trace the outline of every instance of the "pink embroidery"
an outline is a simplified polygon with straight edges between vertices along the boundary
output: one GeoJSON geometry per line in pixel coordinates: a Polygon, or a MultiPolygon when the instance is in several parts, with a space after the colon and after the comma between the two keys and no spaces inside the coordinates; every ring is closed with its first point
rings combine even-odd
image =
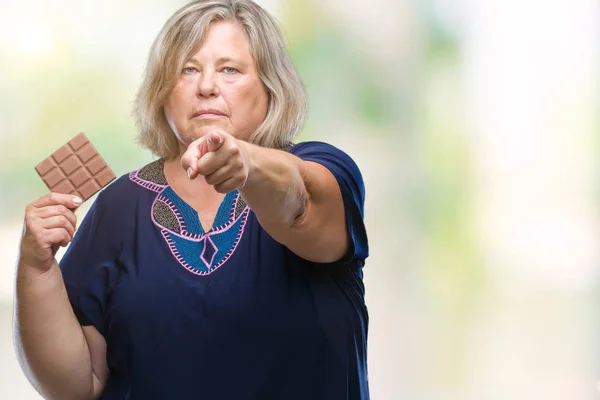
{"type": "Polygon", "coordinates": [[[236,219],[235,216],[238,203],[240,200],[240,194],[238,193],[235,198],[231,207],[229,220],[220,226],[214,227],[208,232],[200,234],[194,234],[188,231],[184,220],[180,212],[174,203],[162,194],[169,185],[163,185],[140,178],[139,173],[142,169],[129,173],[130,180],[143,187],[151,191],[158,193],[152,204],[150,211],[152,222],[161,230],[161,234],[165,240],[171,252],[177,261],[186,269],[193,274],[203,276],[208,275],[215,271],[227,261],[235,251],[239,243],[244,232],[250,209],[247,204],[236,219]],[[179,252],[170,236],[173,235],[194,242],[206,241],[200,258],[209,270],[207,271],[199,271],[186,262],[179,252]],[[233,227],[241,218],[241,224],[233,245],[223,258],[211,270],[210,267],[219,250],[212,240],[211,236],[225,232],[233,227]],[[172,212],[176,219],[179,226],[180,232],[176,232],[160,224],[154,217],[154,209],[157,202],[160,202],[168,207],[172,212]],[[208,263],[204,258],[207,248],[209,242],[214,251],[208,263]]]}
{"type": "MultiPolygon", "coordinates": [[[[204,276],[209,275],[222,266],[231,256],[235,251],[240,242],[240,240],[243,234],[249,213],[249,207],[246,207],[240,217],[243,218],[241,224],[238,234],[232,247],[226,254],[221,261],[208,271],[200,271],[194,268],[186,262],[184,258],[180,254],[171,238],[168,236],[171,234],[177,234],[166,229],[162,228],[161,233],[176,260],[187,270],[195,275],[204,276]]],[[[213,233],[210,233],[204,236],[209,236],[213,233]]]]}
{"type": "Polygon", "coordinates": [[[210,269],[210,267],[219,250],[217,246],[215,245],[210,236],[208,236],[204,238],[204,248],[202,253],[200,257],[201,261],[203,261],[206,266],[206,267],[210,269]],[[213,249],[213,253],[212,255],[208,261],[205,257],[209,244],[211,245],[213,249]]]}
{"type": "Polygon", "coordinates": [[[168,185],[160,185],[156,183],[149,181],[143,179],[138,176],[138,173],[142,170],[138,170],[130,173],[129,176],[130,180],[147,189],[158,193],[159,192],[163,191],[167,186],[168,185]]]}
{"type": "Polygon", "coordinates": [[[199,241],[203,234],[193,234],[187,231],[186,225],[180,213],[174,203],[167,198],[159,194],[156,199],[155,199],[151,208],[151,214],[153,222],[158,226],[163,229],[165,229],[172,233],[181,237],[195,241],[199,241]],[[178,222],[180,229],[180,233],[175,232],[159,224],[154,218],[154,212],[155,204],[159,201],[166,205],[174,214],[178,222]]]}
{"type": "Polygon", "coordinates": [[[245,225],[247,221],[247,218],[249,214],[249,210],[250,210],[248,206],[246,206],[246,207],[242,213],[243,217],[242,225],[240,227],[238,234],[232,247],[224,257],[222,261],[217,264],[214,269],[216,270],[219,267],[227,261],[235,251],[245,230],[245,225]]]}
{"type": "Polygon", "coordinates": [[[207,236],[211,236],[211,235],[224,232],[232,228],[237,221],[245,215],[249,211],[249,207],[247,205],[236,219],[233,219],[235,215],[235,206],[239,197],[239,193],[234,202],[233,210],[230,214],[230,219],[224,224],[212,229],[208,233],[194,234],[188,231],[184,221],[180,213],[172,202],[166,197],[159,195],[154,201],[151,208],[151,218],[154,224],[160,228],[174,235],[191,241],[200,242],[207,236]],[[155,205],[159,200],[173,211],[180,227],[180,232],[176,232],[160,224],[154,217],[154,209],[155,205]]]}

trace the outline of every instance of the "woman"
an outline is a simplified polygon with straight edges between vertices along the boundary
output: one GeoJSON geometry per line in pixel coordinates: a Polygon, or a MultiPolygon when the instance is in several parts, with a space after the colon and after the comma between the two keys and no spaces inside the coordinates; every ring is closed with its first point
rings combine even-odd
{"type": "Polygon", "coordinates": [[[72,211],[82,200],[52,192],[27,207],[17,275],[15,334],[20,362],[30,381],[43,396],[54,399],[367,399],[366,342],[368,320],[361,273],[368,250],[363,218],[364,187],[359,169],[345,153],[320,141],[290,144],[302,125],[305,111],[305,95],[273,18],[251,0],[200,0],[183,7],[168,20],[151,49],[146,74],[136,100],[135,112],[140,131],[140,142],[159,156],[158,160],[117,180],[100,193],[75,234],[76,218],[72,211]],[[71,243],[59,266],[54,256],[58,247],[71,243]]]}

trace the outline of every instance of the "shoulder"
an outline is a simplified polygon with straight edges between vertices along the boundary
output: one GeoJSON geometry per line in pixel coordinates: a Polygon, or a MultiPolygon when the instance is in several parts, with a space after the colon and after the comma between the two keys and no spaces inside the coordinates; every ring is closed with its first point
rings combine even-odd
{"type": "Polygon", "coordinates": [[[362,174],[359,167],[353,158],[349,154],[337,147],[328,143],[317,141],[307,141],[294,144],[290,147],[288,151],[301,159],[305,161],[310,161],[319,163],[323,165],[331,171],[337,179],[351,180],[358,184],[359,191],[364,192],[364,184],[362,174]]]}
{"type": "Polygon", "coordinates": [[[140,168],[122,175],[100,191],[94,203],[97,208],[103,209],[107,208],[112,209],[128,209],[136,204],[139,197],[155,194],[164,188],[167,184],[165,180],[162,168],[163,164],[162,160],[156,160],[140,168]]]}
{"type": "Polygon", "coordinates": [[[342,164],[358,173],[360,173],[358,165],[350,155],[341,149],[331,144],[318,141],[307,141],[291,145],[288,151],[300,158],[309,161],[314,161],[319,162],[319,160],[336,162],[338,164],[342,165],[342,164]]]}
{"type": "Polygon", "coordinates": [[[290,145],[289,152],[296,155],[301,154],[320,153],[336,155],[350,158],[349,155],[339,148],[331,144],[325,142],[317,141],[304,141],[306,142],[301,142],[290,145]]]}

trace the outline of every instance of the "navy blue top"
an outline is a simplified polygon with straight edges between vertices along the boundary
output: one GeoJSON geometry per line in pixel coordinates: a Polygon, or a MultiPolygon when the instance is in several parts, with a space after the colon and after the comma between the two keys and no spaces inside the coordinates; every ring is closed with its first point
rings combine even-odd
{"type": "Polygon", "coordinates": [[[100,193],[84,219],[60,264],[70,301],[81,325],[94,325],[106,340],[110,377],[101,399],[296,400],[320,400],[369,399],[366,361],[368,316],[364,300],[362,269],[369,250],[363,220],[364,184],[358,167],[349,156],[333,146],[319,142],[305,142],[293,146],[289,151],[302,159],[320,163],[332,172],[340,185],[352,247],[344,259],[327,265],[313,263],[300,258],[269,236],[237,191],[228,193],[219,207],[212,229],[204,233],[197,213],[174,192],[164,178],[163,161],[159,160],[120,178],[100,193]]]}

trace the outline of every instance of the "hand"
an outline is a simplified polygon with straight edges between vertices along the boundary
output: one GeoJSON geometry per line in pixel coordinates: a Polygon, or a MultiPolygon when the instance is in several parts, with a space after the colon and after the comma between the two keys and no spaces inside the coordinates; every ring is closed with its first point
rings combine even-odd
{"type": "Polygon", "coordinates": [[[244,186],[249,176],[250,162],[247,149],[247,143],[237,139],[226,133],[221,131],[211,133],[191,143],[181,159],[181,166],[187,170],[189,178],[193,179],[200,175],[204,176],[207,183],[213,186],[218,193],[227,193],[244,186]]]}
{"type": "Polygon", "coordinates": [[[20,263],[43,272],[47,271],[52,265],[59,246],[67,246],[73,238],[75,232],[77,219],[72,210],[81,205],[82,200],[72,195],[52,193],[44,196],[27,206],[25,215],[24,230],[20,250],[20,263]]]}

